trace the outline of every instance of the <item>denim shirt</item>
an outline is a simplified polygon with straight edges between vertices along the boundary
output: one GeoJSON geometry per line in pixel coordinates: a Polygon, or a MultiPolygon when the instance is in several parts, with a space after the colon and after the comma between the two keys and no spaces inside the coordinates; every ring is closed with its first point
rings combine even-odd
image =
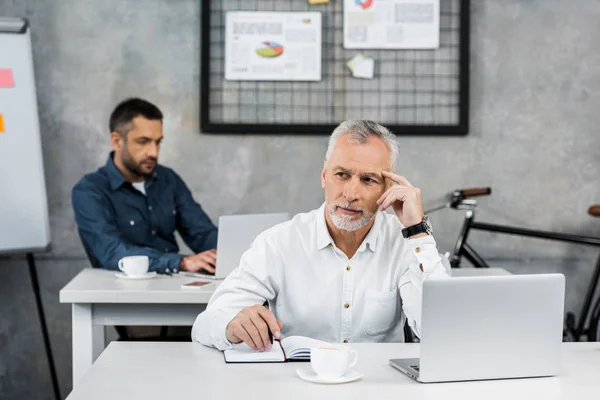
{"type": "Polygon", "coordinates": [[[199,204],[195,202],[189,189],[178,175],[169,168],[157,164],[152,176],[146,178],[145,183],[146,196],[137,190],[123,176],[114,164],[112,152],[105,165],[94,172],[83,177],[72,189],[72,203],[82,243],[92,262],[103,268],[117,270],[118,261],[125,256],[138,255],[148,255],[150,262],[150,271],[164,272],[168,273],[177,272],[183,255],[178,254],[179,249],[173,232],[178,231],[188,246],[196,253],[216,248],[218,231],[199,204]]]}

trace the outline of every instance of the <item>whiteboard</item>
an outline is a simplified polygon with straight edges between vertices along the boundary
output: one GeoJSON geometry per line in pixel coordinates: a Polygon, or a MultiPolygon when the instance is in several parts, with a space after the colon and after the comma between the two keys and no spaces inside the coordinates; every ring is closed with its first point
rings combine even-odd
{"type": "Polygon", "coordinates": [[[0,18],[0,113],[1,117],[0,126],[0,253],[42,251],[50,246],[50,231],[40,132],[31,48],[30,31],[26,20],[14,18],[0,18]]]}

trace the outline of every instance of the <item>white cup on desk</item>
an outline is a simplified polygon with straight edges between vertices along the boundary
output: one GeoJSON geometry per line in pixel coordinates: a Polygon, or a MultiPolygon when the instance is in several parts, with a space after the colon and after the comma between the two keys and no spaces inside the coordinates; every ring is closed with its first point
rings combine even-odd
{"type": "Polygon", "coordinates": [[[118,268],[128,276],[142,276],[148,273],[149,264],[149,260],[148,256],[127,256],[118,261],[118,268]]]}
{"type": "Polygon", "coordinates": [[[344,346],[339,346],[331,344],[311,348],[311,366],[315,373],[319,376],[326,379],[332,379],[344,376],[356,363],[358,358],[356,351],[344,346]]]}

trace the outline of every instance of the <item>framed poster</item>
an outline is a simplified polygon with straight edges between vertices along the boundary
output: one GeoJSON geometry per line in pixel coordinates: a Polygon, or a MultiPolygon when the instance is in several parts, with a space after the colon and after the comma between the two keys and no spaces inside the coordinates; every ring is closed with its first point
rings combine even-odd
{"type": "Polygon", "coordinates": [[[225,44],[225,79],[230,80],[263,81],[321,81],[321,13],[317,12],[226,12],[225,44]]]}
{"type": "MultiPolygon", "coordinates": [[[[424,49],[349,49],[344,47],[344,0],[312,5],[305,1],[241,0],[202,0],[200,80],[200,126],[202,132],[221,134],[330,134],[339,123],[348,119],[369,119],[381,123],[399,135],[465,135],[469,127],[469,48],[470,0],[446,0],[439,2],[439,35],[437,47],[424,49]],[[298,46],[308,53],[306,60],[291,57],[290,37],[300,25],[289,25],[271,14],[307,15],[313,23],[320,14],[320,28],[303,26],[301,34],[309,33],[291,46],[298,46]],[[359,54],[374,61],[372,78],[356,77],[346,64],[359,54]],[[269,62],[285,60],[289,54],[291,61],[288,72],[282,64],[269,62]],[[312,39],[320,32],[320,49],[312,39]],[[320,51],[320,64],[315,64],[316,52],[320,51]],[[241,54],[232,54],[234,43],[241,54]],[[268,68],[276,70],[266,78],[268,68]],[[317,75],[315,67],[321,65],[317,75]]],[[[409,6],[411,21],[430,21],[431,9],[409,6]]],[[[394,0],[377,0],[395,5],[407,3],[394,0]]],[[[429,0],[414,0],[413,4],[424,2],[429,0]]]]}
{"type": "Polygon", "coordinates": [[[344,0],[344,47],[348,49],[436,49],[439,45],[440,0],[344,0]]]}

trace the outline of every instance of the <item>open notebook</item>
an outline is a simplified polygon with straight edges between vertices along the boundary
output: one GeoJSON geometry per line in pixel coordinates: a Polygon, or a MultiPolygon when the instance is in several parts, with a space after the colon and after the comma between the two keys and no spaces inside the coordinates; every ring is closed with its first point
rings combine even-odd
{"type": "Polygon", "coordinates": [[[271,362],[285,362],[289,360],[300,361],[306,361],[310,360],[310,349],[329,344],[326,342],[301,336],[291,336],[285,338],[280,341],[274,340],[271,350],[263,352],[254,350],[244,343],[237,344],[232,348],[224,351],[224,355],[226,363],[248,363],[271,362]]]}

